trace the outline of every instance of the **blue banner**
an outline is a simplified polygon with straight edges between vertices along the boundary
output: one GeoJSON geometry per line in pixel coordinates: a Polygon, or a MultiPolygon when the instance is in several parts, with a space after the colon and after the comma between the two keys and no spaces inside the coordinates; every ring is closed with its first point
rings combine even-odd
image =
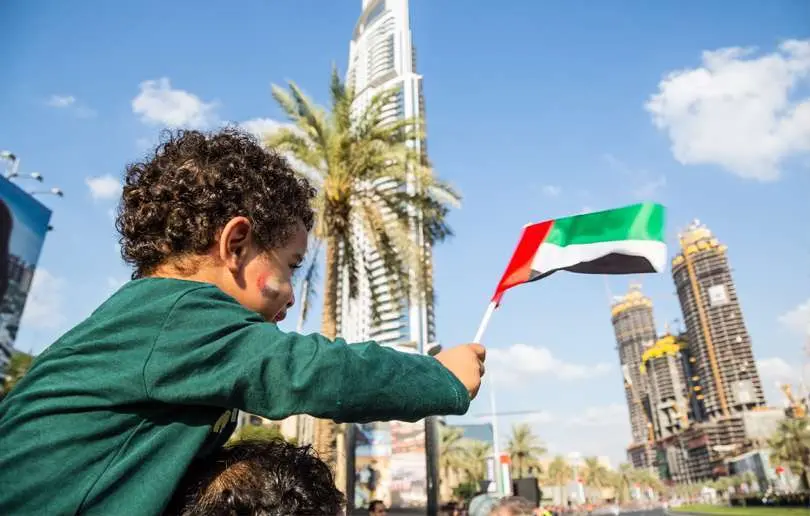
{"type": "Polygon", "coordinates": [[[21,318],[32,282],[35,268],[47,233],[52,212],[32,196],[4,177],[0,177],[0,296],[2,300],[0,306],[0,371],[10,358],[18,331],[21,318]]]}

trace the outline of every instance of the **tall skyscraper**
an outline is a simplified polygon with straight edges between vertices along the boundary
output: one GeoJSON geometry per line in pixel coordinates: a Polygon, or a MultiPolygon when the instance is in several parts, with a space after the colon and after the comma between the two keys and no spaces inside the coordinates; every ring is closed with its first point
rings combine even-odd
{"type": "MultiPolygon", "coordinates": [[[[426,449],[436,456],[435,425],[429,420],[428,424],[395,422],[354,425],[349,432],[347,494],[355,506],[366,505],[371,499],[381,499],[390,507],[434,505],[438,487],[435,467],[429,474],[426,449]]],[[[377,94],[395,90],[394,99],[382,110],[389,121],[418,118],[424,121],[424,100],[422,92],[422,77],[416,73],[416,56],[411,37],[408,0],[363,0],[361,14],[354,28],[350,46],[346,82],[357,94],[353,107],[358,113],[365,109],[377,94]]],[[[418,287],[418,276],[410,278],[408,292],[404,299],[389,298],[378,308],[379,319],[376,323],[372,317],[372,292],[387,296],[384,264],[374,249],[362,225],[355,225],[353,245],[359,266],[356,272],[359,285],[356,298],[350,298],[347,282],[341,281],[338,321],[338,334],[350,341],[374,340],[383,345],[418,353],[425,353],[435,340],[432,298],[418,287]]],[[[431,250],[420,227],[420,214],[414,209],[410,238],[421,248],[424,270],[412,273],[432,275],[431,250]]],[[[413,140],[410,144],[426,161],[426,143],[422,140],[413,140]]],[[[399,187],[392,181],[391,188],[399,187]]]]}
{"type": "Polygon", "coordinates": [[[720,244],[707,227],[695,220],[680,237],[681,251],[672,259],[672,273],[683,315],[691,354],[695,358],[693,371],[699,379],[707,419],[728,418],[766,404],[751,345],[732,278],[725,245],[720,244]]]}
{"type": "MultiPolygon", "coordinates": [[[[412,44],[408,0],[362,0],[363,11],[354,29],[350,45],[347,80],[355,89],[357,97],[353,108],[359,111],[368,105],[375,95],[385,91],[396,90],[397,94],[385,111],[391,120],[419,117],[424,121],[424,100],[422,92],[422,77],[416,73],[416,54],[412,44]]],[[[418,350],[420,344],[426,348],[435,338],[433,307],[412,287],[409,298],[405,303],[392,299],[380,308],[380,323],[373,324],[371,310],[371,289],[384,288],[383,264],[374,251],[364,231],[359,226],[356,233],[355,247],[364,264],[358,271],[359,290],[356,299],[349,299],[348,288],[343,288],[339,313],[339,333],[349,341],[375,340],[381,344],[418,350]]],[[[423,245],[427,273],[431,272],[431,251],[429,245],[423,245]]],[[[425,142],[416,140],[411,143],[422,155],[426,154],[425,142]]],[[[414,228],[412,239],[423,242],[421,233],[414,228]]]]}
{"type": "Polygon", "coordinates": [[[628,449],[628,458],[633,466],[639,468],[650,468],[653,463],[653,452],[651,444],[654,439],[654,432],[647,379],[641,372],[642,358],[645,351],[654,345],[657,337],[653,314],[652,301],[642,294],[639,285],[633,284],[627,294],[616,299],[612,307],[612,319],[623,377],[632,433],[632,443],[628,449]]]}

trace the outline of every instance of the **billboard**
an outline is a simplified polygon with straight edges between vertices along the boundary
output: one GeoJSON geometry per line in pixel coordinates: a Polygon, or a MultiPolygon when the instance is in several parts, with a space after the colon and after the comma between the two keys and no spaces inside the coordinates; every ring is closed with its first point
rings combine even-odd
{"type": "Polygon", "coordinates": [[[4,368],[10,357],[18,331],[21,318],[36,267],[48,228],[52,211],[4,177],[0,177],[0,299],[0,369],[4,368]]]}
{"type": "Polygon", "coordinates": [[[373,500],[381,500],[390,508],[423,508],[427,506],[427,484],[425,434],[425,422],[421,421],[414,423],[391,421],[355,425],[355,470],[354,497],[355,507],[365,507],[373,500]]]}

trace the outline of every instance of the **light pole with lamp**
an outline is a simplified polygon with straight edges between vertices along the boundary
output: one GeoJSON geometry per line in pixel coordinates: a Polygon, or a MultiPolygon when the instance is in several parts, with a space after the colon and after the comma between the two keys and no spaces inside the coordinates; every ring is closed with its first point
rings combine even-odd
{"type": "Polygon", "coordinates": [[[11,163],[10,169],[6,175],[7,178],[16,175],[19,167],[19,159],[12,151],[4,150],[0,152],[0,158],[7,161],[11,163]]]}
{"type": "Polygon", "coordinates": [[[32,190],[28,192],[31,196],[44,195],[53,195],[59,197],[64,197],[64,192],[60,188],[56,187],[51,188],[46,190],[32,190]]]}
{"type": "Polygon", "coordinates": [[[28,179],[37,181],[41,183],[45,180],[39,172],[34,172],[27,174],[22,175],[15,171],[11,172],[7,173],[6,178],[10,180],[17,179],[28,179]]]}

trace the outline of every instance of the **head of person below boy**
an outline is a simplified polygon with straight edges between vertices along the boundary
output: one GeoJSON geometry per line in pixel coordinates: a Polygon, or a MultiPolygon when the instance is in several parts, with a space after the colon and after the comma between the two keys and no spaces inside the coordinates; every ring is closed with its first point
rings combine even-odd
{"type": "Polygon", "coordinates": [[[332,474],[327,465],[311,452],[310,446],[298,447],[280,440],[239,442],[224,448],[211,457],[192,463],[163,516],[228,516],[232,515],[257,516],[320,515],[343,515],[344,496],[335,486],[332,474]]]}
{"type": "Polygon", "coordinates": [[[501,499],[493,506],[490,512],[490,516],[534,516],[538,508],[528,500],[522,497],[516,496],[510,496],[501,499]]]}
{"type": "Polygon", "coordinates": [[[369,503],[368,512],[369,516],[384,516],[388,514],[386,507],[383,501],[379,500],[374,500],[369,503]]]}
{"type": "Polygon", "coordinates": [[[314,217],[310,202],[316,192],[306,180],[297,177],[284,158],[274,152],[265,152],[250,136],[235,129],[228,129],[211,135],[189,130],[172,134],[159,146],[152,159],[128,166],[116,227],[121,235],[122,256],[134,267],[133,279],[148,277],[171,277],[214,284],[245,307],[273,323],[282,320],[294,302],[292,276],[303,260],[307,249],[307,235],[313,224],[314,217]]]}

